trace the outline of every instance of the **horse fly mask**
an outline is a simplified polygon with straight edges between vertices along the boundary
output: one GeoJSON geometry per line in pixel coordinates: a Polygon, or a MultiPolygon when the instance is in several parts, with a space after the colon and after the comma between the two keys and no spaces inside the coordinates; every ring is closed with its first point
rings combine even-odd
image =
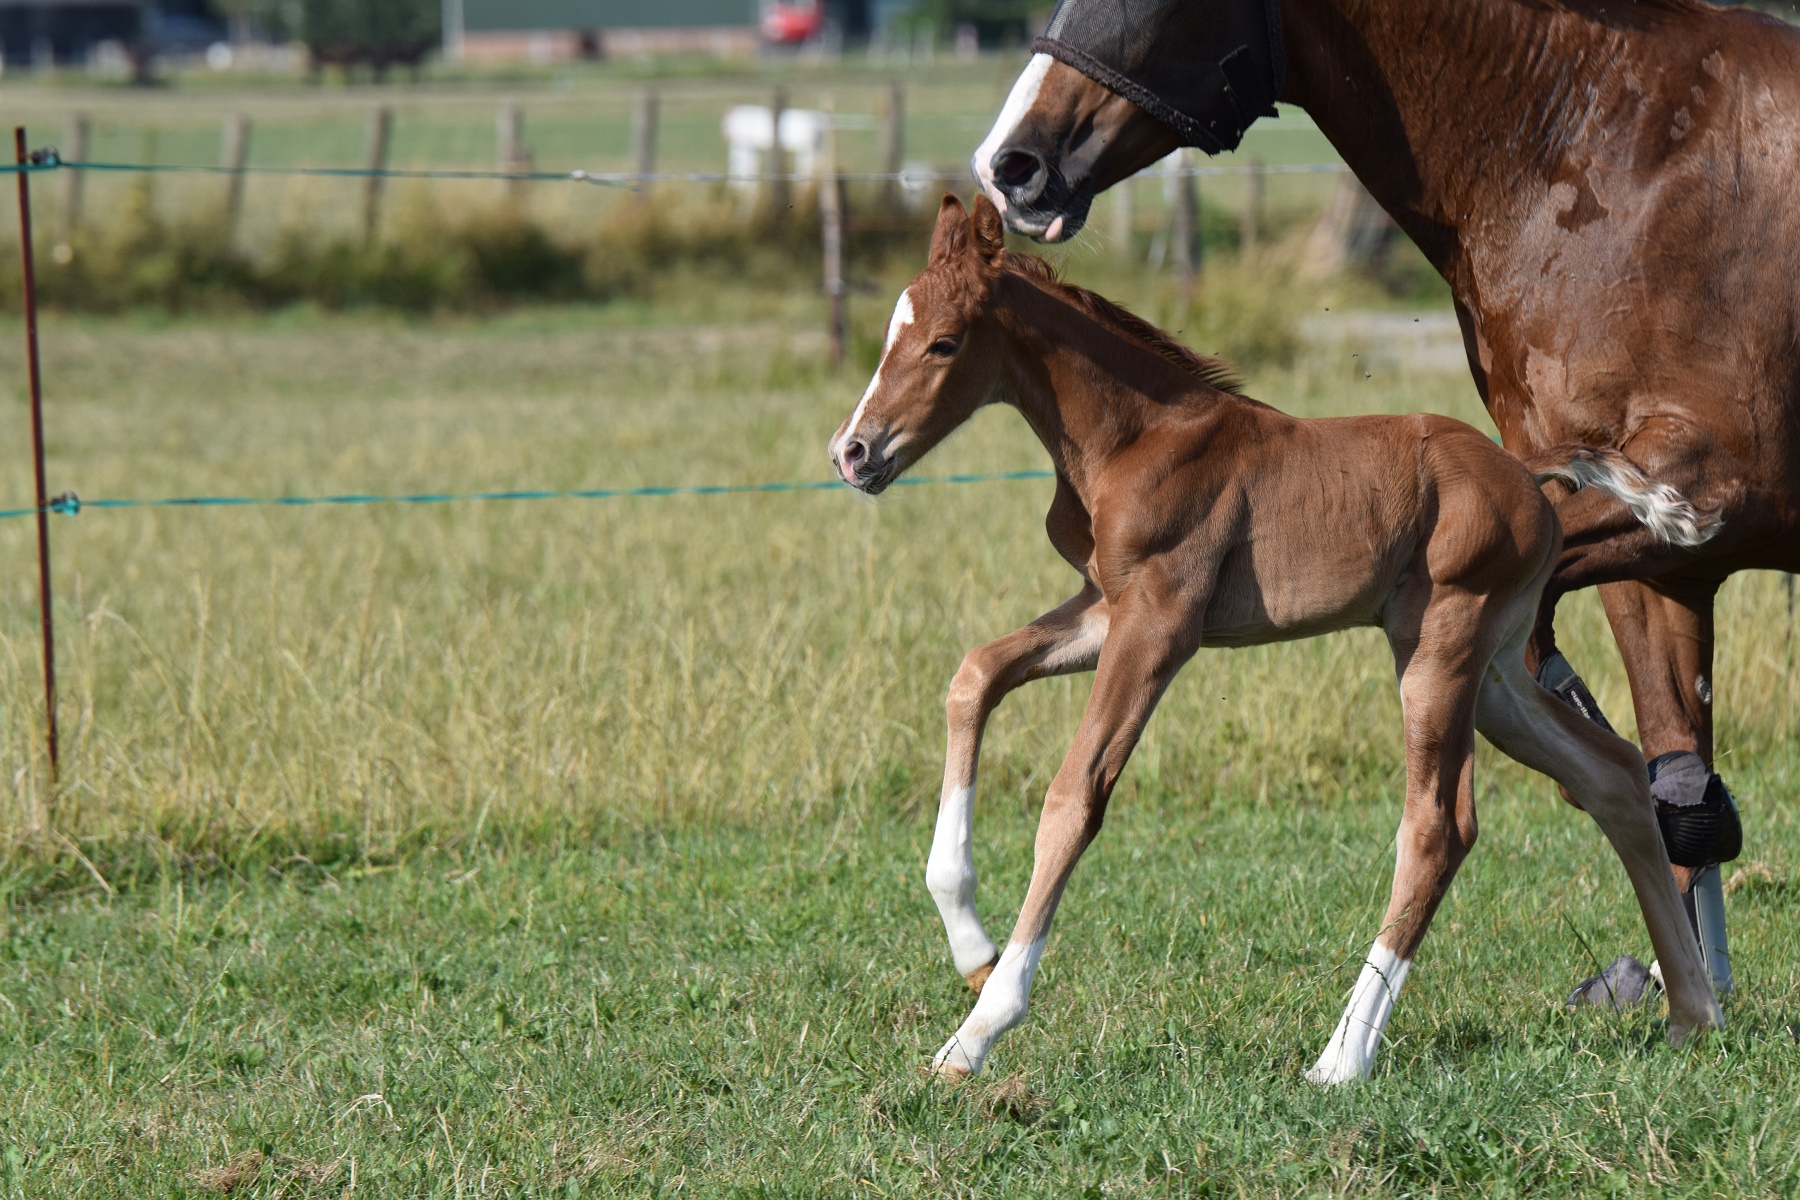
{"type": "Polygon", "coordinates": [[[1275,115],[1273,103],[1284,83],[1285,67],[1277,0],[1061,0],[1044,35],[1034,41],[1033,50],[1061,61],[1145,110],[1189,144],[1214,155],[1236,148],[1249,125],[1259,116],[1275,115]]]}

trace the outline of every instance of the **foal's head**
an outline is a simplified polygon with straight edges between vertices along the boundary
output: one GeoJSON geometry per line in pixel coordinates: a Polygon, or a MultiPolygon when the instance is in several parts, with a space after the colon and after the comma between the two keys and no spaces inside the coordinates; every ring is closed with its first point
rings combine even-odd
{"type": "Polygon", "coordinates": [[[993,397],[1000,375],[999,330],[989,310],[993,287],[1005,263],[1002,220],[985,196],[977,198],[972,215],[953,195],[943,198],[933,236],[929,266],[902,293],[889,322],[879,366],[857,406],[832,439],[829,452],[842,480],[868,494],[877,494],[993,397]]]}

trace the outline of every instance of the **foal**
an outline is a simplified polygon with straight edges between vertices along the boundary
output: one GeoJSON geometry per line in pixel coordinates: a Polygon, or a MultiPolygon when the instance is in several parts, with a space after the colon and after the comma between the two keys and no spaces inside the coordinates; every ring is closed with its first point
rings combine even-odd
{"type": "MultiPolygon", "coordinates": [[[[842,479],[875,495],[987,402],[1012,403],[1043,441],[1057,472],[1047,529],[1053,545],[1084,579],[1080,593],[1023,629],[969,652],[949,689],[947,768],[926,879],[948,932],[955,965],[980,998],[933,1063],[952,1076],[978,1072],[998,1036],[1021,1021],[1054,911],[1079,857],[1099,831],[1109,796],[1163,690],[1200,645],[1253,645],[1370,624],[1385,629],[1394,653],[1405,721],[1406,791],[1391,904],[1337,1029],[1308,1078],[1323,1085],[1366,1077],[1396,996],[1435,910],[1477,835],[1471,772],[1476,729],[1508,755],[1554,778],[1597,822],[1626,867],[1664,971],[1671,1041],[1722,1022],[1668,868],[1640,756],[1628,743],[1579,716],[1533,682],[1522,653],[1561,540],[1555,513],[1526,468],[1470,426],[1435,415],[1298,420],[1240,395],[1222,364],[1193,354],[1106,300],[1056,281],[1041,260],[1006,253],[998,211],[982,197],[971,214],[947,196],[937,219],[929,266],[899,297],[876,376],[830,446],[842,479]],[[1004,954],[989,939],[977,914],[970,842],[977,761],[985,722],[1004,695],[1027,680],[1092,669],[1098,674],[1076,739],[1045,796],[1028,893],[1004,954]]],[[[1610,490],[1666,522],[1700,519],[1685,501],[1647,480],[1625,460],[1572,450],[1539,470],[1610,490]]]]}

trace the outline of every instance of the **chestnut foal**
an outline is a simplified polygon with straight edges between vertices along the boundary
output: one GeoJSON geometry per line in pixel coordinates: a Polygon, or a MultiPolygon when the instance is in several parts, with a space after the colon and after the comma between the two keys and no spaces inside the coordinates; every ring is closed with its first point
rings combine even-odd
{"type": "MultiPolygon", "coordinates": [[[[1042,260],[1005,252],[997,209],[980,197],[972,215],[947,196],[938,217],[929,266],[899,297],[875,378],[830,445],[841,478],[875,495],[987,402],[1013,404],[1043,441],[1057,472],[1047,529],[1053,545],[1084,579],[1080,593],[1023,629],[969,652],[949,690],[947,769],[926,880],[946,926],[956,968],[980,995],[970,1015],[934,1059],[934,1069],[956,1077],[979,1071],[998,1036],[1021,1021],[1057,903],[1081,853],[1098,833],[1110,793],[1165,687],[1200,646],[1262,644],[1367,624],[1384,628],[1395,655],[1405,726],[1407,781],[1391,904],[1337,1029],[1308,1078],[1323,1085],[1366,1077],[1396,996],[1438,904],[1476,837],[1472,766],[1476,729],[1506,754],[1554,778],[1597,822],[1625,864],[1663,968],[1672,1041],[1722,1022],[1664,854],[1641,756],[1625,741],[1580,716],[1532,680],[1523,651],[1562,539],[1554,510],[1526,468],[1472,427],[1435,415],[1298,420],[1238,394],[1223,364],[1193,354],[1108,301],[1057,281],[1042,260]],[[977,914],[970,842],[977,761],[985,722],[1004,695],[1027,680],[1095,668],[1097,677],[1076,739],[1045,796],[1028,893],[1004,954],[990,941],[977,914]]],[[[1704,516],[1618,458],[1569,449],[1538,471],[1612,492],[1663,525],[1704,523],[1704,516]]]]}

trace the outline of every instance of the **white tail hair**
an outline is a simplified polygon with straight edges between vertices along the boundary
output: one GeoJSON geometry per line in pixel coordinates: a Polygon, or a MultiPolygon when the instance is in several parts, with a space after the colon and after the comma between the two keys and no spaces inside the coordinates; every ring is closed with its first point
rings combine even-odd
{"type": "Polygon", "coordinates": [[[1649,478],[1620,451],[1578,446],[1568,446],[1552,450],[1526,460],[1538,484],[1553,479],[1575,490],[1591,486],[1622,501],[1637,519],[1666,543],[1685,548],[1699,547],[1717,534],[1724,524],[1718,513],[1700,510],[1672,487],[1649,478]]]}

